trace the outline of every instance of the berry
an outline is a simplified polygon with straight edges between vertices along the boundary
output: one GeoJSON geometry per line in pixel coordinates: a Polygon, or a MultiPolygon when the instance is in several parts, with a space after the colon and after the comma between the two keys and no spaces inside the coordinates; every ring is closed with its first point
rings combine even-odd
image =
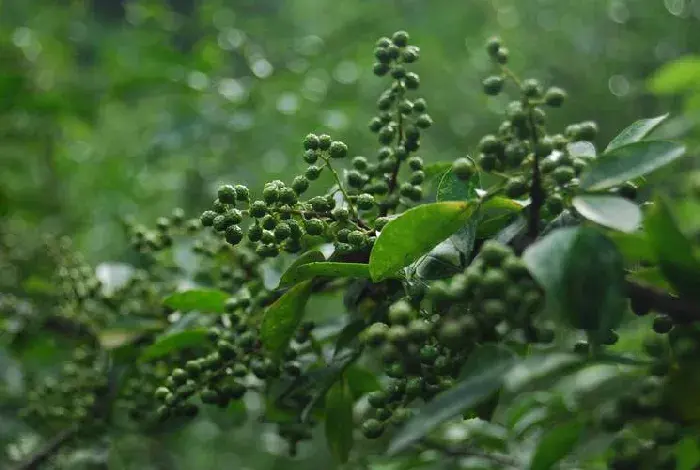
{"type": "Polygon", "coordinates": [[[410,157],[407,161],[409,168],[414,171],[418,171],[423,169],[424,163],[422,158],[417,156],[412,156],[414,157],[410,157]]]}
{"type": "Polygon", "coordinates": [[[208,227],[213,226],[215,218],[217,217],[217,213],[213,211],[209,210],[206,211],[201,214],[200,219],[202,226],[208,227]]]}
{"type": "Polygon", "coordinates": [[[539,83],[536,79],[526,79],[522,85],[522,90],[524,95],[529,98],[536,98],[540,96],[542,92],[541,87],[539,83]]]}
{"type": "Polygon", "coordinates": [[[329,151],[331,158],[343,158],[347,156],[348,149],[346,145],[342,142],[338,141],[333,141],[330,146],[329,151]]]}
{"type": "Polygon", "coordinates": [[[482,83],[484,94],[492,96],[498,95],[503,89],[504,82],[503,78],[499,76],[491,76],[484,79],[482,83]]]}
{"type": "Polygon", "coordinates": [[[379,421],[379,420],[371,418],[363,423],[361,428],[364,436],[369,439],[375,439],[379,437],[383,434],[384,430],[384,424],[379,421]]]}
{"type": "Polygon", "coordinates": [[[556,87],[550,87],[546,92],[544,98],[545,104],[549,105],[548,106],[557,108],[561,106],[567,97],[566,93],[563,89],[556,87]]]}
{"type": "Polygon", "coordinates": [[[390,68],[388,64],[380,62],[377,62],[373,64],[373,73],[378,76],[384,76],[389,72],[390,68]]]}
{"type": "Polygon", "coordinates": [[[502,43],[500,38],[498,37],[491,37],[493,38],[489,38],[486,44],[486,50],[489,55],[494,56],[496,55],[501,47],[502,43]]]}
{"type": "Polygon", "coordinates": [[[391,38],[391,42],[398,47],[403,47],[407,46],[409,38],[409,36],[407,32],[401,30],[394,33],[391,38]]]}
{"type": "Polygon", "coordinates": [[[416,125],[420,128],[425,129],[431,127],[433,123],[433,121],[430,115],[424,113],[419,116],[416,120],[416,125]]]}
{"type": "Polygon", "coordinates": [[[312,181],[317,180],[321,173],[321,168],[314,165],[312,165],[307,168],[305,172],[305,176],[307,180],[312,181]]]}
{"type": "Polygon", "coordinates": [[[307,190],[309,186],[309,181],[306,176],[300,175],[295,177],[292,183],[292,188],[295,193],[299,195],[303,194],[307,190]]]}
{"type": "Polygon", "coordinates": [[[525,181],[522,177],[516,177],[509,179],[505,187],[505,192],[506,196],[510,198],[517,199],[525,195],[528,191],[528,187],[525,181]]]}
{"type": "Polygon", "coordinates": [[[665,334],[669,332],[673,327],[673,320],[669,317],[664,315],[660,315],[655,317],[653,323],[653,329],[656,333],[661,334],[665,334]]]}
{"type": "Polygon", "coordinates": [[[319,156],[318,152],[315,150],[306,150],[303,157],[306,163],[313,164],[318,160],[319,156]]]}
{"type": "Polygon", "coordinates": [[[253,202],[250,207],[249,211],[251,216],[255,218],[262,218],[267,212],[267,204],[263,201],[258,201],[253,202]]]}
{"type": "Polygon", "coordinates": [[[228,243],[232,245],[238,244],[243,238],[243,232],[239,225],[231,225],[226,229],[225,234],[225,238],[228,243]]]}
{"type": "Polygon", "coordinates": [[[409,89],[414,90],[419,88],[420,84],[420,79],[419,77],[416,73],[410,72],[405,75],[404,80],[407,89],[409,89]]]}
{"type": "Polygon", "coordinates": [[[373,208],[375,203],[375,199],[371,194],[363,193],[358,196],[357,203],[357,207],[362,210],[369,210],[373,208]]]}
{"type": "Polygon", "coordinates": [[[223,203],[228,204],[234,204],[236,201],[236,191],[234,187],[230,185],[224,185],[219,187],[217,192],[217,196],[219,200],[223,203]]]}
{"type": "Polygon", "coordinates": [[[460,179],[465,181],[470,179],[474,175],[476,171],[475,166],[472,160],[466,157],[462,157],[455,160],[452,165],[452,170],[455,175],[460,179]]]}

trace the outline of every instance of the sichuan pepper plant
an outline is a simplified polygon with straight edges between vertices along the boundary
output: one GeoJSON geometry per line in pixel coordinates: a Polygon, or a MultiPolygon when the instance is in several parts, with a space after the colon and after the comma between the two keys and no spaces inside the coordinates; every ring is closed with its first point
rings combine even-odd
{"type": "MultiPolygon", "coordinates": [[[[73,356],[55,376],[36,381],[22,412],[41,434],[56,437],[17,465],[21,469],[35,468],[115,427],[151,433],[194,418],[204,406],[226,409],[248,394],[259,394],[264,405],[259,419],[275,426],[293,456],[317,430],[324,433],[332,455],[348,468],[370,468],[388,458],[414,466],[459,463],[467,468],[571,468],[660,469],[693,468],[697,465],[698,381],[700,259],[696,248],[680,229],[668,200],[662,194],[641,202],[638,189],[646,175],[684,156],[683,144],[647,138],[666,116],[636,121],[600,150],[593,143],[599,131],[593,120],[560,126],[555,113],[569,99],[565,90],[519,76],[508,67],[508,49],[495,37],[485,45],[495,71],[481,83],[486,96],[510,95],[501,124],[478,142],[478,155],[460,155],[452,161],[426,164],[421,156],[421,137],[433,124],[418,75],[410,69],[422,53],[402,30],[375,43],[373,73],[387,84],[368,128],[377,138],[376,149],[356,149],[334,136],[311,132],[300,141],[299,156],[309,167],[288,181],[274,180],[257,189],[236,181],[220,187],[211,206],[189,221],[179,208],[149,227],[130,221],[124,225],[143,262],[113,286],[62,242],[53,247],[58,266],[52,307],[12,334],[18,343],[39,324],[75,341],[73,356]],[[322,321],[305,318],[305,307],[318,295],[342,296],[344,309],[324,314],[322,321]],[[626,339],[630,323],[646,331],[644,340],[626,339]],[[174,261],[182,249],[195,257],[188,267],[174,261]],[[322,174],[330,174],[331,188],[317,187],[322,174]]],[[[3,312],[20,317],[21,299],[3,297],[3,312]]]]}

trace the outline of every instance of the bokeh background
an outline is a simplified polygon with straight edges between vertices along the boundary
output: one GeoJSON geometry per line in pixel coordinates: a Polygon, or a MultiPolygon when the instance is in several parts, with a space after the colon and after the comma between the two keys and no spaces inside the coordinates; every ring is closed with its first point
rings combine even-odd
{"type": "MultiPolygon", "coordinates": [[[[223,182],[246,182],[254,187],[269,179],[283,179],[305,168],[300,141],[308,132],[326,132],[349,143],[352,153],[370,155],[377,147],[366,126],[385,83],[371,74],[373,44],[378,37],[405,28],[422,51],[416,68],[435,124],[426,134],[420,151],[427,161],[450,160],[470,152],[483,134],[493,130],[505,102],[482,95],[480,81],[491,69],[482,44],[491,35],[501,35],[511,50],[512,66],[519,74],[566,88],[572,98],[554,119],[563,124],[592,118],[600,124],[602,144],[635,119],[671,112],[672,117],[660,132],[689,142],[690,154],[697,154],[700,95],[700,5],[700,0],[313,0],[0,0],[0,291],[23,291],[36,273],[49,268],[41,243],[44,236],[68,235],[91,262],[128,260],[131,254],[121,222],[129,218],[149,223],[178,206],[194,217],[211,203],[216,187],[223,182]]],[[[233,431],[237,416],[205,416],[189,427],[155,439],[131,435],[118,436],[108,457],[86,451],[74,468],[107,458],[110,468],[251,469],[333,468],[323,440],[303,448],[295,464],[278,454],[280,444],[255,422],[233,431]]],[[[19,451],[11,446],[11,409],[0,416],[0,440],[4,453],[19,451]]],[[[11,383],[20,372],[0,353],[0,370],[11,383]]],[[[688,214],[700,209],[690,203],[678,209],[688,214]]]]}

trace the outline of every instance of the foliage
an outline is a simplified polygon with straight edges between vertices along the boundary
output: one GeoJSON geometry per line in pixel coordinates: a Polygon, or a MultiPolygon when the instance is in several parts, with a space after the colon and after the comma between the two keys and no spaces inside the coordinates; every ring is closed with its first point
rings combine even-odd
{"type": "MultiPolygon", "coordinates": [[[[570,99],[563,89],[520,77],[511,68],[511,52],[498,37],[490,38],[485,47],[495,72],[482,80],[481,89],[504,113],[469,155],[428,165],[421,156],[434,122],[422,81],[434,72],[416,73],[430,49],[421,49],[401,30],[374,43],[372,73],[385,84],[368,125],[379,145],[370,159],[327,132],[309,133],[299,143],[300,174],[249,186],[238,181],[218,185],[214,201],[189,218],[195,207],[170,209],[150,227],[129,219],[121,223],[134,265],[91,264],[65,236],[44,241],[54,273],[34,272],[33,281],[0,297],[9,361],[20,357],[27,375],[26,399],[16,399],[23,425],[47,441],[30,452],[15,452],[16,468],[74,468],[81,448],[98,461],[99,449],[115,455],[119,436],[130,435],[156,442],[197,425],[199,417],[213,413],[223,429],[265,423],[293,458],[312,445],[318,428],[334,461],[349,468],[386,468],[385,453],[398,468],[612,468],[694,468],[699,464],[696,360],[700,339],[696,284],[700,274],[695,243],[661,190],[650,198],[640,188],[686,154],[684,144],[649,136],[669,115],[635,121],[598,152],[599,125],[587,120],[561,126],[557,112],[570,99]],[[30,362],[33,348],[52,351],[62,365],[48,374],[30,362]]],[[[158,64],[149,64],[133,80],[162,81],[158,64]]],[[[681,84],[657,78],[654,85],[660,92],[681,84]]],[[[198,89],[202,76],[189,74],[189,88],[198,89]]],[[[112,87],[129,95],[133,82],[112,87]]]]}

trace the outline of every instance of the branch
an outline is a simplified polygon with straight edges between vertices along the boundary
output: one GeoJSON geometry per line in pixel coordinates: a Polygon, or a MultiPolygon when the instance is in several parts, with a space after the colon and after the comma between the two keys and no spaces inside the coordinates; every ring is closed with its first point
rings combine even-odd
{"type": "Polygon", "coordinates": [[[660,312],[669,316],[677,323],[690,323],[700,320],[700,303],[695,302],[669,294],[658,289],[627,280],[625,285],[628,295],[631,300],[652,310],[660,312]]]}
{"type": "Polygon", "coordinates": [[[78,430],[78,426],[75,425],[62,431],[49,441],[41,448],[33,454],[26,460],[18,465],[14,470],[37,470],[40,466],[43,463],[59,451],[61,447],[74,437],[78,430]]]}
{"type": "Polygon", "coordinates": [[[459,448],[435,441],[425,439],[423,443],[422,447],[432,450],[438,451],[450,457],[457,458],[477,457],[489,460],[497,464],[503,468],[508,467],[518,469],[522,468],[517,460],[505,455],[486,452],[479,449],[463,447],[459,448]]]}
{"type": "Polygon", "coordinates": [[[530,190],[530,199],[531,201],[529,209],[528,228],[528,237],[534,240],[539,235],[540,221],[540,215],[541,209],[545,201],[546,196],[542,187],[542,181],[540,167],[540,163],[537,150],[537,145],[538,141],[537,130],[533,114],[532,107],[528,102],[528,119],[531,130],[531,141],[533,145],[533,167],[532,182],[530,190]]]}

